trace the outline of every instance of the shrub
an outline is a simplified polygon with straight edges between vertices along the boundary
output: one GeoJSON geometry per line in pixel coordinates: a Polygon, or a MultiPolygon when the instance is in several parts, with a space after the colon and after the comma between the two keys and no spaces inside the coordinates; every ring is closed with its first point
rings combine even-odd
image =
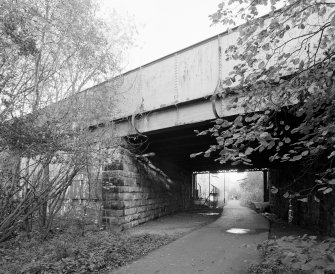
{"type": "Polygon", "coordinates": [[[250,273],[327,273],[335,273],[335,238],[330,238],[321,242],[316,241],[316,236],[309,236],[306,235],[302,236],[287,236],[274,240],[268,240],[259,246],[264,258],[260,264],[252,266],[250,269],[250,273]]]}

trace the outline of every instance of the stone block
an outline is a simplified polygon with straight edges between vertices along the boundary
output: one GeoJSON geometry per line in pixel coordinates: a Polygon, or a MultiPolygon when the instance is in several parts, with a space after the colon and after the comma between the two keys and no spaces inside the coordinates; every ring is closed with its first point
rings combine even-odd
{"type": "Polygon", "coordinates": [[[125,185],[124,178],[120,177],[122,176],[117,176],[111,175],[113,176],[109,177],[108,182],[109,185],[114,186],[123,186],[125,185]]]}
{"type": "Polygon", "coordinates": [[[137,210],[140,208],[134,207],[133,208],[129,208],[124,210],[124,215],[127,215],[125,216],[130,215],[140,212],[137,210]]]}
{"type": "Polygon", "coordinates": [[[108,209],[104,209],[103,211],[102,209],[102,214],[103,218],[110,217],[115,217],[113,211],[113,210],[108,209]]]}
{"type": "Polygon", "coordinates": [[[123,179],[123,186],[128,186],[132,187],[132,186],[134,187],[139,186],[138,182],[138,178],[136,177],[132,177],[124,175],[122,181],[123,179]]]}
{"type": "Polygon", "coordinates": [[[123,209],[125,208],[125,204],[124,201],[118,200],[104,200],[102,204],[105,209],[123,209]]]}
{"type": "Polygon", "coordinates": [[[136,186],[121,186],[118,188],[118,192],[123,193],[143,193],[143,188],[136,186]]]}
{"type": "Polygon", "coordinates": [[[119,193],[119,195],[120,199],[125,200],[137,200],[142,199],[142,197],[141,193],[119,193]]]}
{"type": "Polygon", "coordinates": [[[127,178],[134,178],[138,179],[142,176],[137,172],[127,171],[123,171],[121,175],[127,178]]]}
{"type": "Polygon", "coordinates": [[[141,217],[140,214],[136,213],[134,214],[133,214],[121,217],[120,219],[120,223],[122,224],[130,222],[134,220],[138,220],[141,217]]]}
{"type": "Polygon", "coordinates": [[[114,161],[112,162],[107,164],[103,167],[103,171],[118,170],[123,170],[123,163],[120,161],[114,161]]]}
{"type": "Polygon", "coordinates": [[[141,202],[140,200],[125,200],[124,202],[125,208],[130,208],[139,206],[141,202]]]}
{"type": "Polygon", "coordinates": [[[115,217],[112,217],[102,216],[103,222],[105,222],[109,224],[119,224],[119,218],[115,217]]]}
{"type": "Polygon", "coordinates": [[[131,162],[127,162],[129,163],[124,163],[123,169],[126,171],[134,173],[138,173],[139,171],[137,165],[131,162]]]}
{"type": "Polygon", "coordinates": [[[114,216],[120,217],[125,216],[125,210],[123,209],[117,209],[119,210],[114,210],[114,216]]]}

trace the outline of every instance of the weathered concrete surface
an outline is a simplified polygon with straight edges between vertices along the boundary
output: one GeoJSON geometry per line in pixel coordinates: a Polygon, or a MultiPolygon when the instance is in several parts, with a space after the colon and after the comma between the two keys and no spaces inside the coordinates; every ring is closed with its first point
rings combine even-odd
{"type": "Polygon", "coordinates": [[[257,245],[268,238],[269,223],[266,219],[248,208],[240,206],[239,201],[231,201],[224,209],[223,215],[216,221],[177,240],[172,243],[153,252],[147,256],[129,265],[114,271],[113,274],[144,274],[157,273],[162,274],[173,273],[177,274],[194,273],[207,273],[212,274],[221,273],[246,273],[250,264],[257,262],[260,258],[257,249],[257,245]],[[226,233],[229,228],[243,228],[250,229],[251,233],[242,235],[226,233]]]}

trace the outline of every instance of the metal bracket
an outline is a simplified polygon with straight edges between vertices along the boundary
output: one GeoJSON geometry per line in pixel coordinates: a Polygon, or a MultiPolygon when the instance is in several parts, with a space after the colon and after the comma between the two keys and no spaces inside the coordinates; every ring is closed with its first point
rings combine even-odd
{"type": "Polygon", "coordinates": [[[214,91],[212,96],[211,97],[212,107],[213,113],[216,118],[221,118],[217,111],[216,107],[216,103],[217,95],[218,93],[222,93],[223,90],[222,83],[221,79],[218,79],[217,85],[214,91]]]}
{"type": "Polygon", "coordinates": [[[136,113],[132,114],[131,118],[131,122],[130,120],[132,126],[135,130],[136,133],[142,135],[142,133],[136,128],[135,124],[136,114],[134,114],[136,113]]]}
{"type": "Polygon", "coordinates": [[[215,93],[212,97],[211,101],[212,105],[212,109],[213,113],[216,118],[220,118],[216,109],[216,95],[215,93]]]}

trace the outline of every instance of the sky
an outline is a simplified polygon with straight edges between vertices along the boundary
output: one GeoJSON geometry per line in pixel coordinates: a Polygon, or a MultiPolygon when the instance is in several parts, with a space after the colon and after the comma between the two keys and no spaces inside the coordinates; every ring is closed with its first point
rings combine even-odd
{"type": "Polygon", "coordinates": [[[130,70],[201,41],[218,34],[225,30],[224,26],[220,25],[211,26],[211,22],[208,16],[216,12],[217,7],[221,0],[131,0],[101,0],[102,6],[107,9],[114,9],[122,15],[131,16],[136,24],[138,33],[136,41],[137,46],[131,49],[127,55],[127,59],[124,71],[130,70]]]}

